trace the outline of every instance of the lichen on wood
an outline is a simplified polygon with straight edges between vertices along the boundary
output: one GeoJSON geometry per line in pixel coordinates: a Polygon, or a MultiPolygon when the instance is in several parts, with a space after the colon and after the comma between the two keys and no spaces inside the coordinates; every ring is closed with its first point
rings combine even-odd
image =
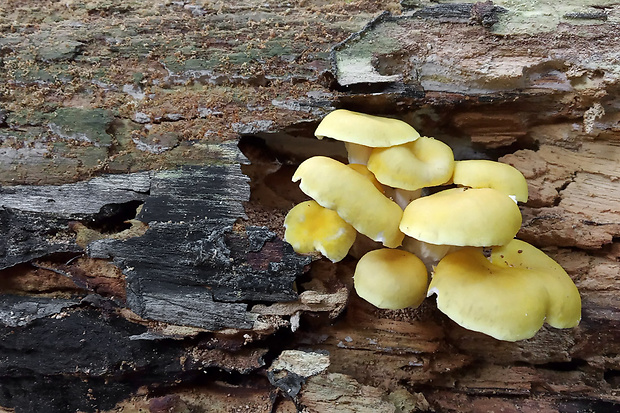
{"type": "Polygon", "coordinates": [[[524,411],[617,410],[620,363],[618,173],[619,7],[611,1],[566,2],[355,1],[231,2],[207,1],[8,1],[0,5],[0,324],[0,407],[17,411],[161,411],[215,408],[224,411],[321,411],[325,405],[380,411],[477,411],[517,409],[524,411]],[[565,332],[544,328],[534,339],[506,344],[463,329],[443,317],[430,300],[416,310],[384,311],[365,304],[351,291],[352,259],[338,265],[296,256],[281,239],[285,211],[304,197],[289,180],[297,163],[321,153],[343,158],[344,148],[311,136],[318,120],[337,107],[403,119],[423,133],[450,144],[458,158],[498,159],[516,166],[527,177],[532,198],[522,209],[525,220],[519,236],[544,249],[569,272],[582,294],[583,318],[579,328],[565,332]],[[327,370],[292,381],[300,389],[293,398],[268,380],[268,369],[288,350],[309,352],[330,358],[327,370]]]}

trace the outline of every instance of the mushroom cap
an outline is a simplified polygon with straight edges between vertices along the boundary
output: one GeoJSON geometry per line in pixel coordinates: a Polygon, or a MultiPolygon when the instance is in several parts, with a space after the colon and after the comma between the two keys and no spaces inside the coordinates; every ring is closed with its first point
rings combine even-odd
{"type": "Polygon", "coordinates": [[[351,111],[343,109],[338,109],[325,116],[318,126],[315,132],[315,136],[320,139],[327,137],[341,141],[354,143],[370,147],[387,147],[401,144],[413,141],[419,138],[419,133],[407,123],[397,119],[375,116],[351,111]]]}
{"type": "Polygon", "coordinates": [[[357,234],[354,228],[343,220],[336,212],[321,206],[315,201],[311,200],[300,203],[291,209],[284,220],[285,232],[284,238],[290,244],[296,252],[303,254],[318,251],[333,262],[341,261],[347,254],[354,242],[357,234]]]}
{"type": "Polygon", "coordinates": [[[373,184],[381,193],[386,193],[384,188],[371,171],[369,171],[365,164],[350,163],[346,166],[361,174],[373,184]]]}
{"type": "Polygon", "coordinates": [[[554,328],[572,328],[579,324],[581,317],[581,299],[577,288],[572,280],[561,266],[542,251],[523,241],[516,239],[505,245],[493,248],[490,259],[493,264],[512,268],[519,268],[543,273],[545,277],[541,281],[549,294],[549,303],[546,322],[554,328]]]}
{"type": "Polygon", "coordinates": [[[358,295],[378,308],[389,309],[400,309],[410,307],[416,307],[421,304],[426,295],[428,283],[428,277],[426,268],[420,259],[406,251],[395,249],[379,249],[368,252],[358,261],[354,276],[354,286],[358,295]]]}
{"type": "Polygon", "coordinates": [[[522,220],[522,216],[518,207],[509,196],[497,190],[488,188],[477,189],[453,188],[414,200],[405,208],[400,226],[400,230],[406,234],[421,241],[438,245],[471,246],[486,246],[503,245],[512,240],[520,228],[522,220]]]}
{"type": "Polygon", "coordinates": [[[368,160],[368,169],[374,173],[378,181],[391,187],[409,190],[415,190],[426,187],[440,185],[449,181],[452,176],[454,167],[454,156],[451,148],[441,141],[428,137],[420,137],[417,141],[387,148],[377,148],[373,149],[368,160]]]}
{"type": "Polygon", "coordinates": [[[518,202],[527,202],[528,196],[528,188],[526,179],[521,172],[512,166],[504,163],[487,160],[465,160],[455,162],[452,181],[458,185],[474,188],[492,188],[503,192],[508,195],[513,196],[518,202]]]}
{"type": "Polygon", "coordinates": [[[508,246],[494,248],[490,260],[486,258],[480,248],[467,247],[449,254],[441,260],[435,269],[427,295],[437,294],[437,305],[440,310],[462,327],[489,335],[500,340],[515,341],[532,337],[540,328],[546,319],[554,327],[566,328],[575,326],[580,320],[581,305],[578,292],[571,279],[558,264],[531,245],[514,239],[508,246]]]}
{"type": "Polygon", "coordinates": [[[402,215],[402,209],[378,190],[369,179],[346,165],[327,157],[315,156],[302,162],[292,177],[293,182],[300,180],[300,189],[322,206],[335,211],[359,232],[376,241],[382,242],[387,247],[394,248],[400,245],[405,235],[399,230],[399,225],[402,215]]]}

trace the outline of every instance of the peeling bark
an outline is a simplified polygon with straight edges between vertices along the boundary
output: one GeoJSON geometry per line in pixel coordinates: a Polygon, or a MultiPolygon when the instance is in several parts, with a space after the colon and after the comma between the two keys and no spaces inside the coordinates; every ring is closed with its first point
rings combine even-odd
{"type": "Polygon", "coordinates": [[[11,411],[263,411],[267,412],[380,411],[616,411],[620,402],[620,171],[619,167],[620,7],[602,0],[589,7],[573,0],[549,6],[544,2],[366,1],[222,2],[196,1],[148,3],[138,1],[42,2],[9,0],[0,6],[0,303],[0,409],[11,411]],[[430,298],[417,309],[380,311],[358,298],[352,288],[353,256],[338,264],[296,255],[282,239],[284,214],[305,197],[289,179],[299,162],[316,154],[345,158],[344,145],[312,137],[317,122],[335,107],[397,117],[452,146],[457,159],[498,159],[519,168],[529,181],[530,199],[522,208],[524,222],[518,237],[542,248],[565,268],[583,295],[582,324],[569,331],[545,327],[532,339],[508,344],[459,327],[440,313],[430,298]]]}

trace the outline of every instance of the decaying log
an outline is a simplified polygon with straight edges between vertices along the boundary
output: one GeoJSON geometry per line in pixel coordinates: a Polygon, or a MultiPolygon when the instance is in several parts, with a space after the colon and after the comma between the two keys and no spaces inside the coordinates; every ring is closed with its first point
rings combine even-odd
{"type": "Polygon", "coordinates": [[[12,412],[135,411],[336,412],[617,411],[620,401],[620,7],[613,2],[549,2],[365,1],[220,2],[216,1],[7,1],[0,6],[0,410],[12,412]],[[404,119],[424,134],[449,143],[458,159],[495,159],[515,166],[527,177],[531,199],[521,207],[524,218],[518,237],[543,249],[566,269],[582,293],[583,317],[577,329],[557,330],[546,326],[532,339],[509,344],[463,329],[439,312],[430,298],[417,309],[381,311],[357,297],[351,285],[356,259],[351,256],[336,265],[324,259],[297,255],[283,240],[283,216],[305,197],[290,179],[298,163],[315,154],[345,159],[344,145],[312,136],[319,119],[337,107],[404,119]]]}

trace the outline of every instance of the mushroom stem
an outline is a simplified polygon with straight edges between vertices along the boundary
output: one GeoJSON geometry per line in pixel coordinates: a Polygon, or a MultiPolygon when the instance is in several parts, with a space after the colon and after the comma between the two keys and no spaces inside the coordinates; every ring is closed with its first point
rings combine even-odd
{"type": "Polygon", "coordinates": [[[441,259],[449,253],[455,251],[461,247],[446,245],[437,245],[424,242],[411,237],[406,236],[403,241],[402,248],[407,251],[412,253],[422,260],[426,267],[430,272],[434,266],[436,266],[441,259]]]}
{"type": "Polygon", "coordinates": [[[367,165],[368,160],[372,151],[372,148],[367,146],[355,143],[349,142],[345,142],[345,147],[347,151],[348,157],[348,162],[351,164],[358,164],[367,165]]]}
{"type": "Polygon", "coordinates": [[[398,188],[394,188],[393,193],[393,201],[397,203],[403,210],[414,200],[420,198],[422,192],[422,188],[415,190],[407,190],[398,188]]]}

